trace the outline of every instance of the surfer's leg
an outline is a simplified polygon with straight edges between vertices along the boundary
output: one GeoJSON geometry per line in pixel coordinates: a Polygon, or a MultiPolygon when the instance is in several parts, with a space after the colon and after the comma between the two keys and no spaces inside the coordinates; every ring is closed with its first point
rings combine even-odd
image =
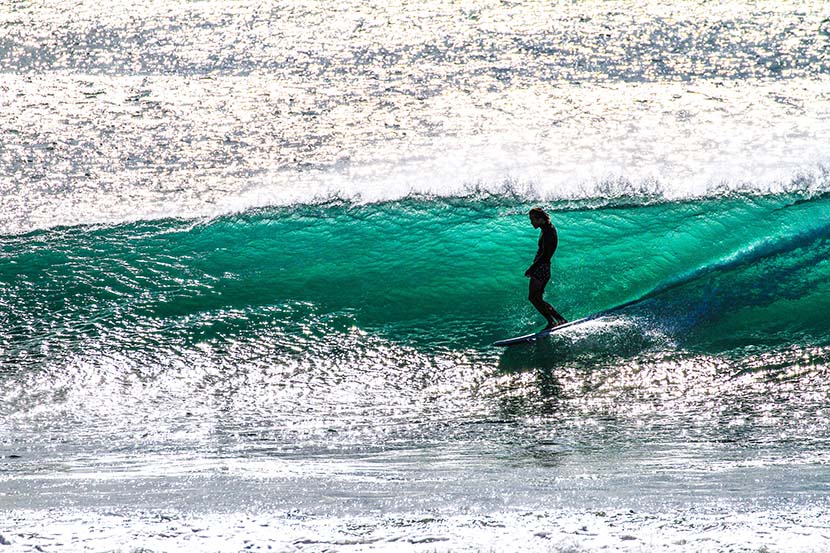
{"type": "Polygon", "coordinates": [[[529,299],[536,309],[544,316],[548,323],[547,327],[551,328],[560,324],[564,324],[568,321],[560,314],[548,303],[543,298],[543,293],[547,282],[532,277],[530,280],[529,299]]]}
{"type": "Polygon", "coordinates": [[[567,320],[560,314],[549,304],[546,303],[547,307],[549,308],[549,312],[552,317],[556,319],[558,325],[559,324],[563,324],[567,323],[567,320]]]}
{"type": "Polygon", "coordinates": [[[553,306],[546,302],[542,301],[542,303],[548,315],[546,317],[549,323],[548,326],[551,328],[563,324],[567,322],[567,320],[553,308],[553,306]]]}
{"type": "Polygon", "coordinates": [[[543,316],[546,320],[549,326],[554,326],[554,319],[551,313],[553,308],[543,300],[544,284],[543,282],[535,278],[531,278],[530,281],[528,299],[532,304],[543,316]]]}

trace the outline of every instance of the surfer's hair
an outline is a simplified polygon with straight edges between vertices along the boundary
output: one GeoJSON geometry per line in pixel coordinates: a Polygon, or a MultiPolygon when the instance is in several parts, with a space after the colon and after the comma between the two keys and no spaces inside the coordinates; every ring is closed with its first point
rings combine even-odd
{"type": "Polygon", "coordinates": [[[529,215],[543,218],[546,223],[550,224],[551,220],[549,214],[540,207],[534,207],[529,211],[529,215]]]}

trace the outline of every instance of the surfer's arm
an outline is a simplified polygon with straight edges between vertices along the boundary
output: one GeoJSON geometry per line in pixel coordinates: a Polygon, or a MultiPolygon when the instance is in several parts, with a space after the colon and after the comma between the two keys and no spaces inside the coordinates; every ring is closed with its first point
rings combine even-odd
{"type": "Polygon", "coordinates": [[[530,276],[533,271],[537,269],[541,262],[542,257],[538,256],[537,257],[537,258],[525,272],[525,276],[530,276]]]}
{"type": "Polygon", "coordinates": [[[539,266],[539,261],[541,258],[541,256],[537,254],[535,259],[534,259],[532,264],[527,269],[527,271],[525,271],[525,276],[530,276],[530,272],[531,273],[537,269],[535,268],[539,266]]]}
{"type": "Polygon", "coordinates": [[[540,250],[535,257],[534,261],[531,265],[525,272],[525,276],[530,276],[530,273],[536,269],[541,263],[549,263],[557,245],[556,235],[552,233],[545,233],[542,237],[540,250]]]}
{"type": "Polygon", "coordinates": [[[539,266],[540,262],[543,258],[543,256],[539,254],[537,254],[535,259],[533,263],[531,265],[525,272],[525,276],[529,277],[534,270],[539,266]]]}

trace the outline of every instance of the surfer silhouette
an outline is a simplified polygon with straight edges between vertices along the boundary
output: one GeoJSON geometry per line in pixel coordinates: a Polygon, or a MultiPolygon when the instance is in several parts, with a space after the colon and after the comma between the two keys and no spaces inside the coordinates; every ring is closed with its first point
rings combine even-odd
{"type": "Polygon", "coordinates": [[[551,276],[550,267],[551,258],[557,248],[558,242],[557,232],[548,214],[542,209],[534,206],[529,213],[530,221],[533,227],[541,229],[538,245],[538,249],[532,265],[525,271],[525,276],[530,278],[528,298],[535,308],[544,316],[548,323],[545,329],[550,329],[568,321],[543,299],[544,290],[551,276]]]}

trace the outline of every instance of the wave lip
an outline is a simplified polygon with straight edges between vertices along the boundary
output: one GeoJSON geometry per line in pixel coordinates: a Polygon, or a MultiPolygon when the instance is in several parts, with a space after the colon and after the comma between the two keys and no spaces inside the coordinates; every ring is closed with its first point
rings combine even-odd
{"type": "Polygon", "coordinates": [[[659,196],[672,199],[719,196],[731,192],[777,193],[828,189],[826,144],[830,142],[824,79],[673,82],[561,82],[499,88],[471,87],[462,93],[455,88],[417,101],[409,93],[341,79],[316,83],[326,94],[298,94],[313,85],[300,76],[279,86],[270,75],[192,77],[172,74],[107,76],[60,72],[45,74],[6,75],[7,102],[0,106],[0,118],[7,122],[5,155],[0,158],[1,234],[11,234],[59,225],[106,224],[170,217],[221,216],[253,208],[318,203],[321,198],[338,198],[358,204],[397,201],[413,195],[462,196],[476,189],[495,194],[514,191],[527,200],[577,200],[624,196],[659,196]]]}

